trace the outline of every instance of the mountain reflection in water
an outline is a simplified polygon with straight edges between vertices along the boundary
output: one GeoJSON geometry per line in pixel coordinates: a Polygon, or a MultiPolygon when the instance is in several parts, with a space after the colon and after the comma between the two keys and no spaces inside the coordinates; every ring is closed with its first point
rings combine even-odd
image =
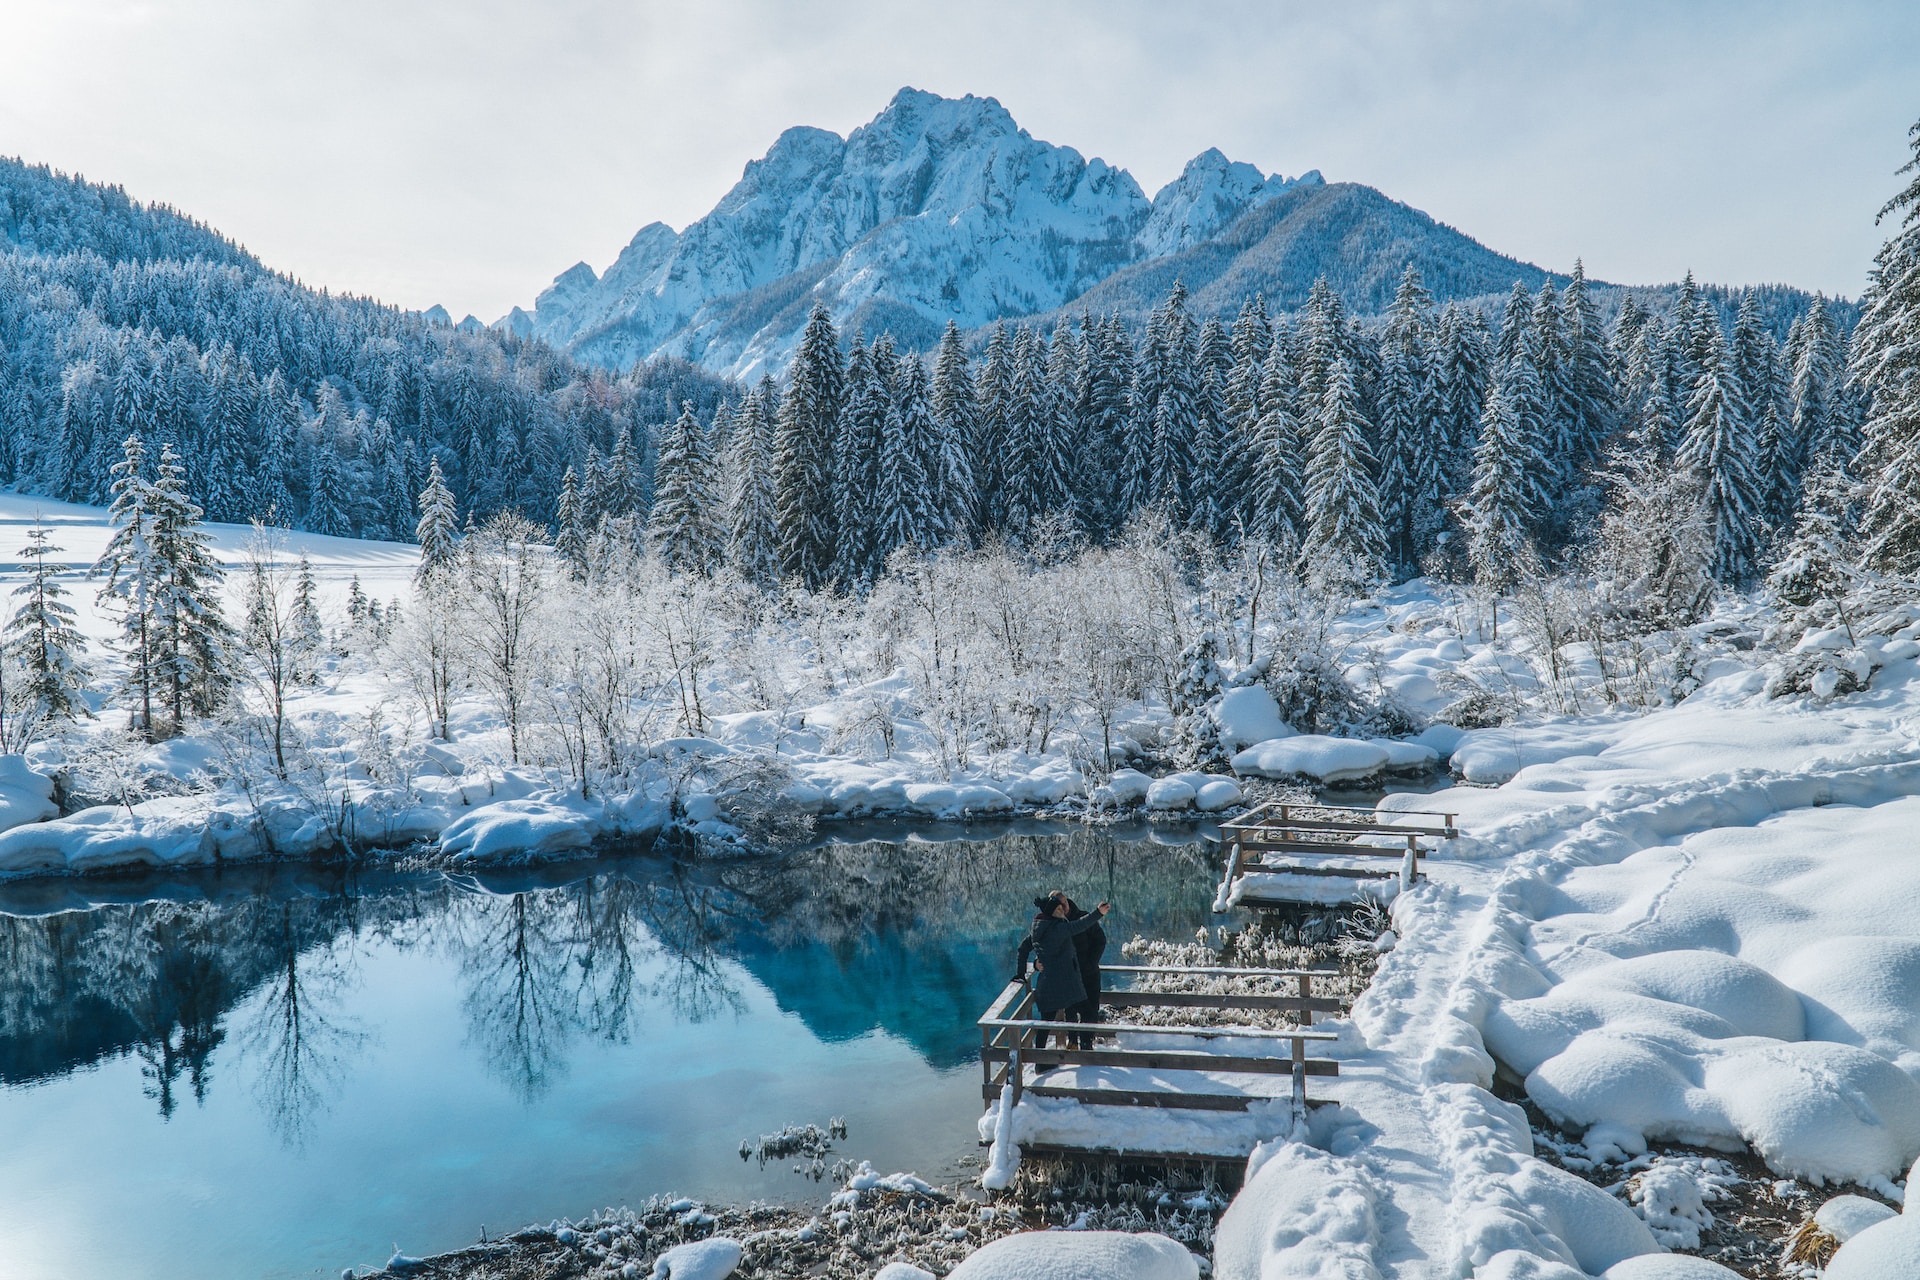
{"type": "Polygon", "coordinates": [[[405,1241],[411,1251],[459,1246],[478,1231],[666,1191],[733,1199],[811,1194],[788,1173],[740,1167],[730,1148],[753,1133],[843,1110],[856,1122],[847,1152],[941,1173],[970,1143],[968,1119],[977,1109],[974,1020],[1005,982],[1035,894],[1052,887],[1119,905],[1114,936],[1188,937],[1209,923],[1212,845],[1034,830],[985,840],[905,838],[823,845],[775,857],[728,860],[662,852],[475,876],[298,867],[235,869],[184,880],[47,881],[0,886],[0,1126],[19,1137],[0,1159],[0,1251],[25,1260],[21,1274],[332,1274],[405,1241]],[[96,1221],[109,1205],[129,1236],[77,1261],[57,1221],[96,1221]],[[238,1211],[255,1215],[243,1259],[228,1251],[196,1255],[195,1230],[238,1211]],[[133,1159],[166,1162],[195,1193],[160,1194],[133,1159]],[[148,1228],[177,1240],[172,1250],[136,1246],[148,1228]]]}

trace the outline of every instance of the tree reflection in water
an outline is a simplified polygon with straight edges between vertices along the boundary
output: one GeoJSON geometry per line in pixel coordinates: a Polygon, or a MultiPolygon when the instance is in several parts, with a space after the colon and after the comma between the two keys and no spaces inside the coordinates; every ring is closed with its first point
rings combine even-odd
{"type": "Polygon", "coordinates": [[[1118,938],[1137,930],[1178,938],[1209,922],[1211,850],[1084,831],[967,840],[834,843],[775,857],[712,856],[697,848],[474,878],[418,873],[260,869],[210,876],[196,900],[98,904],[40,914],[3,914],[21,890],[0,890],[0,1084],[35,1082],[128,1054],[139,1061],[143,1089],[167,1118],[189,1097],[204,1102],[217,1072],[247,1071],[267,1122],[285,1144],[300,1146],[348,1085],[372,1038],[353,1011],[363,979],[361,957],[371,946],[450,959],[469,1046],[518,1099],[535,1102],[565,1071],[577,1041],[625,1044],[645,1033],[646,1014],[693,1023],[747,1012],[746,973],[825,1042],[887,1031],[939,1068],[971,1061],[978,1041],[972,1022],[1004,982],[1036,892],[1055,887],[1120,905],[1118,938]]]}
{"type": "MultiPolygon", "coordinates": [[[[346,1078],[349,1061],[370,1037],[344,1009],[358,982],[352,969],[357,932],[350,927],[308,945],[314,931],[296,924],[294,905],[282,902],[277,912],[265,912],[266,936],[258,941],[276,965],[266,978],[252,1016],[237,1039],[243,1051],[258,1060],[254,1090],[272,1129],[289,1147],[302,1147],[346,1078]]],[[[358,900],[343,897],[328,914],[353,915],[358,900]]]]}

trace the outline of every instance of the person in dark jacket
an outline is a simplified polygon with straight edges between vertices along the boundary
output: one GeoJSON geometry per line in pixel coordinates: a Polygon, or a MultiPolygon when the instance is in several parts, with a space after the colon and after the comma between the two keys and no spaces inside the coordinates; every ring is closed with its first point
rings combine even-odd
{"type": "MultiPolygon", "coordinates": [[[[1102,986],[1101,962],[1108,940],[1096,916],[1095,925],[1073,938],[1085,999],[1075,1007],[1074,1020],[1088,1024],[1101,1022],[1100,997],[1102,986]]],[[[1073,921],[1089,915],[1068,898],[1068,920],[1073,921]]],[[[1092,1049],[1095,1035],[1090,1031],[1077,1035],[1078,1046],[1083,1049],[1092,1049]]]]}
{"type": "MultiPolygon", "coordinates": [[[[1098,927],[1102,918],[1111,910],[1110,904],[1102,902],[1094,913],[1085,913],[1077,920],[1068,919],[1069,901],[1064,893],[1056,891],[1036,901],[1037,912],[1027,942],[1021,947],[1021,971],[1027,954],[1031,953],[1035,962],[1034,994],[1043,1021],[1069,1021],[1086,997],[1086,986],[1082,977],[1075,942],[1080,935],[1098,927]]],[[[1036,1047],[1045,1047],[1046,1034],[1036,1035],[1036,1047]]]]}

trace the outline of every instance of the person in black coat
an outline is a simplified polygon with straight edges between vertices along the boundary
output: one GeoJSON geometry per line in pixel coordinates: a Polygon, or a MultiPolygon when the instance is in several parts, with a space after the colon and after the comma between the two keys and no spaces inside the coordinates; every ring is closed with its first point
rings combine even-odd
{"type": "MultiPolygon", "coordinates": [[[[1075,1007],[1073,1018],[1079,1022],[1093,1024],[1101,1021],[1100,998],[1102,987],[1101,961],[1108,939],[1095,916],[1095,925],[1073,938],[1085,999],[1075,1007]]],[[[1089,915],[1068,899],[1068,920],[1073,921],[1089,915]]],[[[1079,1048],[1086,1049],[1093,1048],[1094,1033],[1088,1032],[1077,1035],[1079,1048]]]]}
{"type": "MultiPolygon", "coordinates": [[[[1056,891],[1036,901],[1037,912],[1028,937],[1020,949],[1016,978],[1024,976],[1026,958],[1031,953],[1035,963],[1035,994],[1042,1021],[1071,1021],[1086,998],[1086,985],[1081,972],[1076,938],[1099,927],[1100,921],[1112,907],[1103,901],[1093,913],[1082,913],[1079,919],[1068,919],[1069,901],[1064,893],[1056,891]]],[[[1036,1047],[1044,1047],[1047,1038],[1044,1032],[1036,1035],[1036,1047]]]]}

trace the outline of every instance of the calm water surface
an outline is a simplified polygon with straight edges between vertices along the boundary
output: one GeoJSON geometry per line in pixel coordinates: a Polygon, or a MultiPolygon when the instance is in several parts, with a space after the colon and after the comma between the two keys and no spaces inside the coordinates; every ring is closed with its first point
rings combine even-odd
{"type": "Polygon", "coordinates": [[[671,1192],[716,1201],[782,1199],[817,1204],[823,1191],[779,1161],[763,1169],[738,1157],[739,1141],[793,1122],[848,1119],[841,1155],[944,1179],[973,1147],[979,1083],[974,1020],[1004,984],[1035,893],[1054,886],[1120,906],[1111,935],[1186,938],[1210,922],[1214,846],[1030,827],[984,840],[896,828],[774,859],[727,863],[660,853],[482,877],[280,868],[153,882],[46,882],[0,886],[0,1274],[11,1280],[338,1276],[343,1267],[450,1248],[527,1223],[671,1192]]]}

